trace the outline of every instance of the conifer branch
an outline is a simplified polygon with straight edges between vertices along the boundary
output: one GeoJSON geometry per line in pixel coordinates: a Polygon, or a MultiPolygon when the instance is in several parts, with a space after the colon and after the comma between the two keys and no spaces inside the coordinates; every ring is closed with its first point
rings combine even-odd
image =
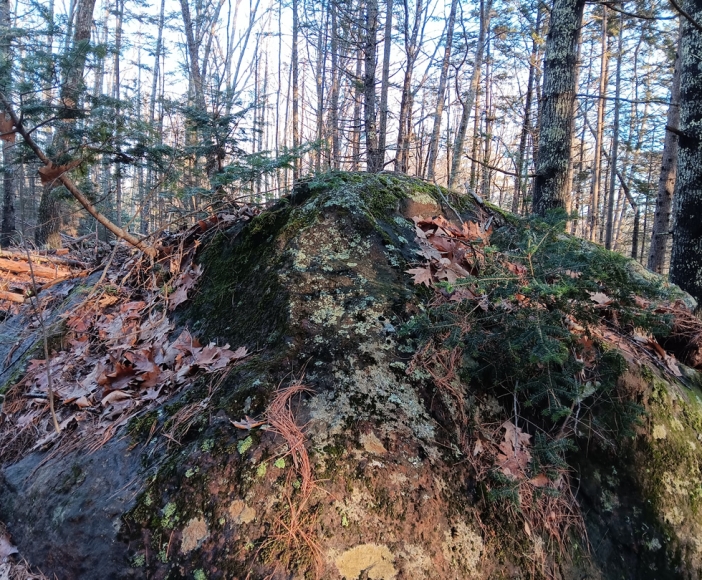
{"type": "MultiPolygon", "coordinates": [[[[115,224],[101,213],[97,209],[70,178],[65,172],[60,174],[57,178],[85,209],[91,215],[118,238],[141,250],[148,256],[152,258],[156,257],[157,251],[155,247],[144,242],[115,224]]],[[[44,165],[48,168],[56,167],[34,140],[24,126],[22,121],[14,111],[6,96],[0,92],[0,100],[5,110],[12,120],[16,131],[44,165]]]]}

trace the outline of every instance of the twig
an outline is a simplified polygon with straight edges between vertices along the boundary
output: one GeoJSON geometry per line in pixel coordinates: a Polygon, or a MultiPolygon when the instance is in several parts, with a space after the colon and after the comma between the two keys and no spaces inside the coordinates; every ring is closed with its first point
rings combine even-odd
{"type": "Polygon", "coordinates": [[[33,297],[30,297],[30,302],[33,306],[37,317],[39,321],[43,337],[43,345],[45,360],[45,366],[47,381],[47,385],[49,405],[55,430],[57,434],[61,433],[55,410],[53,386],[52,385],[52,377],[50,369],[50,364],[47,333],[43,318],[43,314],[40,310],[39,306],[38,291],[34,273],[33,265],[29,251],[25,243],[24,246],[28,261],[33,290],[33,297]]]}
{"type": "Polygon", "coordinates": [[[447,205],[455,214],[458,218],[461,224],[465,223],[464,222],[464,221],[458,212],[450,203],[446,197],[438,186],[435,186],[439,194],[447,205]]]}

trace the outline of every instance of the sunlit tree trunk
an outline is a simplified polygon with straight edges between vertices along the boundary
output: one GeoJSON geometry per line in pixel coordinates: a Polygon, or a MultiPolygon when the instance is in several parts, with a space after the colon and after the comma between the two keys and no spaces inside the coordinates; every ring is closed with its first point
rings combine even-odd
{"type": "Polygon", "coordinates": [[[671,211],[676,180],[676,173],[678,153],[678,136],[674,131],[679,130],[680,118],[680,92],[681,78],[680,45],[678,49],[670,95],[670,104],[668,110],[666,123],[668,128],[665,134],[663,153],[656,202],[653,226],[648,258],[648,268],[652,271],[660,274],[664,274],[670,248],[671,211]]]}
{"type": "Polygon", "coordinates": [[[411,116],[413,102],[412,79],[414,68],[418,54],[418,39],[420,28],[423,30],[422,22],[424,11],[422,0],[416,0],[415,9],[415,16],[411,32],[409,28],[409,22],[410,14],[407,0],[403,0],[404,17],[403,22],[403,32],[406,60],[402,86],[402,90],[398,123],[398,132],[396,152],[395,170],[404,173],[409,172],[409,156],[410,150],[409,143],[411,132],[411,116]]]}
{"type": "Polygon", "coordinates": [[[598,233],[599,221],[600,190],[602,162],[602,148],[604,128],[604,118],[606,89],[607,85],[609,56],[608,49],[607,20],[608,9],[603,5],[601,40],[601,51],[598,101],[597,106],[597,121],[595,133],[595,142],[590,196],[589,215],[589,239],[594,242],[598,233]]]}
{"type": "Polygon", "coordinates": [[[368,0],[366,10],[363,51],[364,61],[363,89],[364,97],[364,122],[367,168],[368,172],[374,173],[382,170],[383,160],[379,151],[376,112],[376,61],[378,17],[378,0],[368,0]]]}
{"type": "Polygon", "coordinates": [[[383,64],[382,68],[381,89],[379,112],[380,116],[378,136],[378,156],[380,164],[380,171],[384,166],[384,162],[387,138],[388,112],[389,77],[392,40],[393,4],[393,0],[386,0],[386,13],[383,64]]]}
{"type": "MultiPolygon", "coordinates": [[[[61,90],[61,98],[62,104],[65,109],[64,114],[67,120],[57,128],[50,151],[53,156],[60,156],[63,152],[70,119],[77,117],[80,99],[83,91],[84,71],[89,51],[95,0],[79,0],[76,10],[75,24],[73,38],[71,45],[65,60],[67,64],[63,72],[63,82],[61,90]]],[[[47,184],[43,189],[38,212],[38,222],[35,234],[35,240],[38,246],[60,247],[61,243],[60,230],[61,223],[60,214],[60,201],[54,193],[54,184],[47,184]]]]}
{"type": "Polygon", "coordinates": [[[434,114],[432,131],[429,146],[429,150],[427,166],[427,179],[433,181],[435,177],[436,165],[439,147],[439,137],[446,95],[446,89],[454,32],[457,4],[457,0],[452,0],[449,16],[446,29],[445,48],[437,93],[437,99],[436,108],[434,114]]]}
{"type": "MultiPolygon", "coordinates": [[[[2,223],[0,235],[0,245],[5,248],[10,244],[15,228],[15,208],[14,204],[15,188],[15,138],[11,133],[0,140],[2,146],[3,168],[3,200],[2,223]]],[[[0,0],[0,91],[6,96],[10,97],[12,86],[12,57],[11,34],[11,9],[9,0],[0,0]]],[[[6,113],[0,108],[0,116],[9,120],[9,116],[5,117],[6,113]]],[[[8,129],[7,123],[3,122],[3,129],[8,129]]]]}
{"type": "Polygon", "coordinates": [[[522,184],[526,182],[526,177],[523,176],[525,165],[525,160],[527,144],[527,140],[531,126],[532,105],[539,43],[539,36],[541,32],[541,22],[543,11],[540,7],[537,12],[535,28],[532,34],[532,49],[529,62],[529,72],[526,91],[524,109],[524,116],[521,129],[519,146],[516,164],[516,172],[511,211],[516,214],[519,210],[521,197],[522,197],[522,184]]]}
{"type": "MultiPolygon", "coordinates": [[[[293,0],[292,4],[293,14],[292,43],[291,65],[292,89],[292,126],[293,149],[297,150],[300,145],[299,108],[299,79],[298,46],[299,25],[298,0],[293,0]]],[[[297,182],[300,176],[300,159],[296,156],[293,163],[293,181],[297,182]]]]}
{"type": "Polygon", "coordinates": [[[615,197],[617,173],[619,169],[618,163],[620,108],[621,82],[622,49],[623,45],[623,17],[620,14],[619,26],[615,94],[612,149],[611,158],[610,181],[610,192],[607,207],[607,215],[605,245],[606,249],[612,249],[614,238],[614,221],[615,197]]]}
{"type": "Polygon", "coordinates": [[[480,25],[472,74],[469,86],[461,98],[462,104],[461,118],[457,129],[453,147],[453,159],[448,184],[450,188],[455,187],[459,177],[468,125],[475,101],[480,81],[483,57],[485,48],[487,33],[491,21],[492,0],[480,0],[480,25]]]}

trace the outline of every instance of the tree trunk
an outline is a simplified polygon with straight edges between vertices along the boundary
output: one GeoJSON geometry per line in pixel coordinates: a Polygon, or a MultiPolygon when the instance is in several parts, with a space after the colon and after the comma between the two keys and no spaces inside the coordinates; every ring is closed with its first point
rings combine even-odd
{"type": "Polygon", "coordinates": [[[492,0],[480,0],[480,26],[472,75],[468,88],[462,98],[462,112],[454,141],[452,166],[448,181],[449,188],[455,187],[460,171],[463,154],[465,139],[470,117],[474,104],[479,85],[486,39],[491,17],[492,0]]]}
{"type": "Polygon", "coordinates": [[[622,51],[623,43],[623,16],[620,14],[619,25],[618,44],[616,77],[615,94],[612,147],[610,177],[610,192],[608,200],[605,245],[606,249],[613,249],[614,233],[615,188],[618,165],[619,133],[620,108],[621,80],[622,51]]]}
{"type": "MultiPolygon", "coordinates": [[[[702,300],[702,98],[702,76],[699,72],[699,56],[702,52],[702,35],[687,19],[683,19],[682,36],[680,45],[681,67],[679,150],[674,199],[674,220],[672,252],[670,270],[670,279],[693,296],[700,304],[702,300]]],[[[688,0],[682,3],[685,10],[698,22],[702,22],[702,0],[688,0]]]]}
{"type": "Polygon", "coordinates": [[[665,273],[666,264],[670,247],[670,240],[671,212],[676,179],[676,172],[678,152],[678,135],[673,131],[678,130],[680,122],[680,95],[681,73],[680,50],[679,40],[667,117],[667,125],[671,130],[666,130],[662,158],[662,162],[659,180],[654,219],[648,258],[648,267],[651,271],[661,274],[665,273]]]}
{"type": "Polygon", "coordinates": [[[404,12],[403,30],[406,59],[406,66],[403,78],[402,91],[398,124],[398,132],[396,152],[395,170],[404,173],[409,172],[409,142],[411,131],[411,117],[413,98],[412,85],[412,76],[418,53],[418,38],[423,11],[422,0],[416,0],[415,9],[415,18],[410,35],[409,28],[409,9],[407,0],[403,0],[404,12]]]}
{"type": "Polygon", "coordinates": [[[447,24],[447,29],[445,47],[437,94],[437,102],[434,114],[432,133],[429,144],[429,155],[427,165],[427,179],[434,182],[439,146],[439,138],[442,118],[445,101],[446,89],[451,53],[454,32],[457,4],[457,0],[452,0],[449,17],[447,24]]]}
{"type": "MultiPolygon", "coordinates": [[[[159,20],[152,75],[151,93],[149,99],[149,122],[153,128],[155,121],[155,116],[156,98],[160,73],[160,60],[163,44],[163,32],[165,13],[165,0],[161,0],[159,15],[159,20]]],[[[155,186],[155,172],[150,163],[147,171],[146,188],[146,194],[143,200],[141,210],[141,222],[140,229],[142,234],[146,234],[149,232],[151,217],[151,196],[153,195],[155,186]]],[[[159,131],[159,142],[161,138],[161,134],[159,131]]]]}
{"type": "MultiPolygon", "coordinates": [[[[0,246],[5,247],[9,246],[15,229],[15,214],[14,199],[15,177],[15,137],[13,133],[4,137],[0,141],[2,145],[3,168],[3,201],[2,224],[0,234],[0,246]]],[[[0,0],[0,91],[7,96],[11,93],[12,79],[12,51],[10,30],[11,26],[11,10],[9,0],[0,0]]],[[[5,111],[0,107],[0,116],[9,119],[9,111],[7,118],[5,111]]]]}
{"type": "Polygon", "coordinates": [[[339,169],[340,165],[339,161],[340,153],[339,124],[339,101],[340,79],[339,50],[339,37],[337,27],[337,7],[333,1],[330,6],[331,18],[331,37],[330,41],[331,61],[331,92],[330,96],[328,128],[331,138],[331,155],[330,166],[334,169],[339,169]]]}
{"type": "Polygon", "coordinates": [[[522,184],[526,182],[526,177],[523,177],[525,162],[525,158],[528,134],[531,126],[531,113],[538,51],[539,47],[538,40],[540,34],[541,22],[543,11],[539,7],[537,14],[535,29],[532,34],[532,49],[529,64],[529,71],[524,109],[524,117],[521,130],[519,146],[516,165],[516,174],[513,193],[512,205],[511,209],[512,213],[518,213],[522,194],[522,184]]]}
{"type": "Polygon", "coordinates": [[[299,82],[298,43],[299,25],[298,0],[293,0],[292,4],[293,14],[292,43],[292,48],[291,63],[292,69],[291,73],[292,79],[292,128],[293,148],[297,152],[293,165],[293,182],[297,182],[300,176],[300,160],[297,156],[298,150],[300,146],[299,107],[299,82]]]}
{"type": "Polygon", "coordinates": [[[600,76],[597,109],[597,121],[595,139],[594,155],[590,197],[589,216],[589,241],[595,241],[597,236],[599,224],[599,214],[602,153],[603,134],[604,128],[605,97],[607,84],[609,57],[608,50],[607,20],[608,10],[603,6],[601,42],[600,76]]]}
{"type": "Polygon", "coordinates": [[[359,80],[362,74],[362,59],[360,51],[356,55],[356,64],[354,84],[355,88],[354,95],[353,117],[352,140],[352,152],[351,167],[352,171],[357,171],[360,163],[360,146],[362,126],[361,113],[361,104],[363,96],[363,88],[359,80]]]}
{"type": "MultiPolygon", "coordinates": [[[[67,123],[78,115],[80,97],[82,93],[84,80],[83,76],[90,45],[93,15],[96,0],[79,0],[76,12],[75,27],[70,52],[65,60],[68,64],[63,72],[63,83],[61,91],[61,98],[64,109],[63,114],[67,121],[59,125],[53,139],[52,152],[60,155],[65,145],[66,135],[68,129],[67,123]]],[[[40,246],[46,245],[52,248],[61,246],[60,229],[61,225],[60,210],[61,205],[55,194],[55,184],[48,184],[43,188],[38,213],[38,222],[35,234],[35,242],[40,246]]]]}
{"type": "Polygon", "coordinates": [[[389,77],[390,61],[392,40],[393,0],[386,0],[386,13],[383,64],[382,69],[380,107],[379,109],[380,117],[378,137],[378,155],[381,166],[380,171],[384,166],[387,137],[388,109],[389,77]]]}
{"type": "Polygon", "coordinates": [[[378,15],[378,0],[368,0],[366,11],[364,44],[363,48],[364,64],[363,86],[364,100],[364,120],[367,166],[367,171],[373,173],[381,171],[383,166],[383,161],[378,146],[378,138],[376,122],[376,94],[375,90],[376,76],[376,62],[378,15]]]}
{"type": "Polygon", "coordinates": [[[543,107],[542,111],[533,201],[533,212],[539,215],[545,215],[548,210],[559,208],[565,209],[572,179],[571,149],[576,81],[576,57],[585,0],[554,0],[546,46],[544,66],[543,107]]]}

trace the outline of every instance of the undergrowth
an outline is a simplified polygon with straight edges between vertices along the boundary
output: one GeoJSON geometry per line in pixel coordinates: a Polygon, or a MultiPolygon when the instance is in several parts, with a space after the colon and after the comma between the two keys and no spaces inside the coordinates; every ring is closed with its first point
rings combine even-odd
{"type": "MultiPolygon", "coordinates": [[[[628,395],[619,391],[616,385],[627,364],[608,339],[611,335],[636,333],[643,336],[666,336],[674,322],[669,312],[656,310],[655,304],[667,298],[664,287],[631,275],[626,258],[565,234],[562,216],[554,215],[548,220],[528,219],[519,224],[501,226],[479,250],[482,254],[478,267],[452,284],[446,281],[434,284],[434,292],[422,312],[414,316],[399,331],[399,336],[422,345],[411,363],[409,373],[421,369],[430,375],[455,424],[455,441],[451,445],[473,465],[486,511],[508,513],[522,520],[527,537],[539,532],[551,541],[556,553],[565,554],[564,545],[572,531],[585,535],[585,529],[569,485],[568,453],[576,448],[580,439],[594,441],[602,447],[615,447],[639,423],[644,409],[628,395]],[[499,422],[481,415],[481,403],[495,397],[503,410],[499,422]]],[[[513,526],[515,520],[507,516],[505,525],[513,526]]]]}

